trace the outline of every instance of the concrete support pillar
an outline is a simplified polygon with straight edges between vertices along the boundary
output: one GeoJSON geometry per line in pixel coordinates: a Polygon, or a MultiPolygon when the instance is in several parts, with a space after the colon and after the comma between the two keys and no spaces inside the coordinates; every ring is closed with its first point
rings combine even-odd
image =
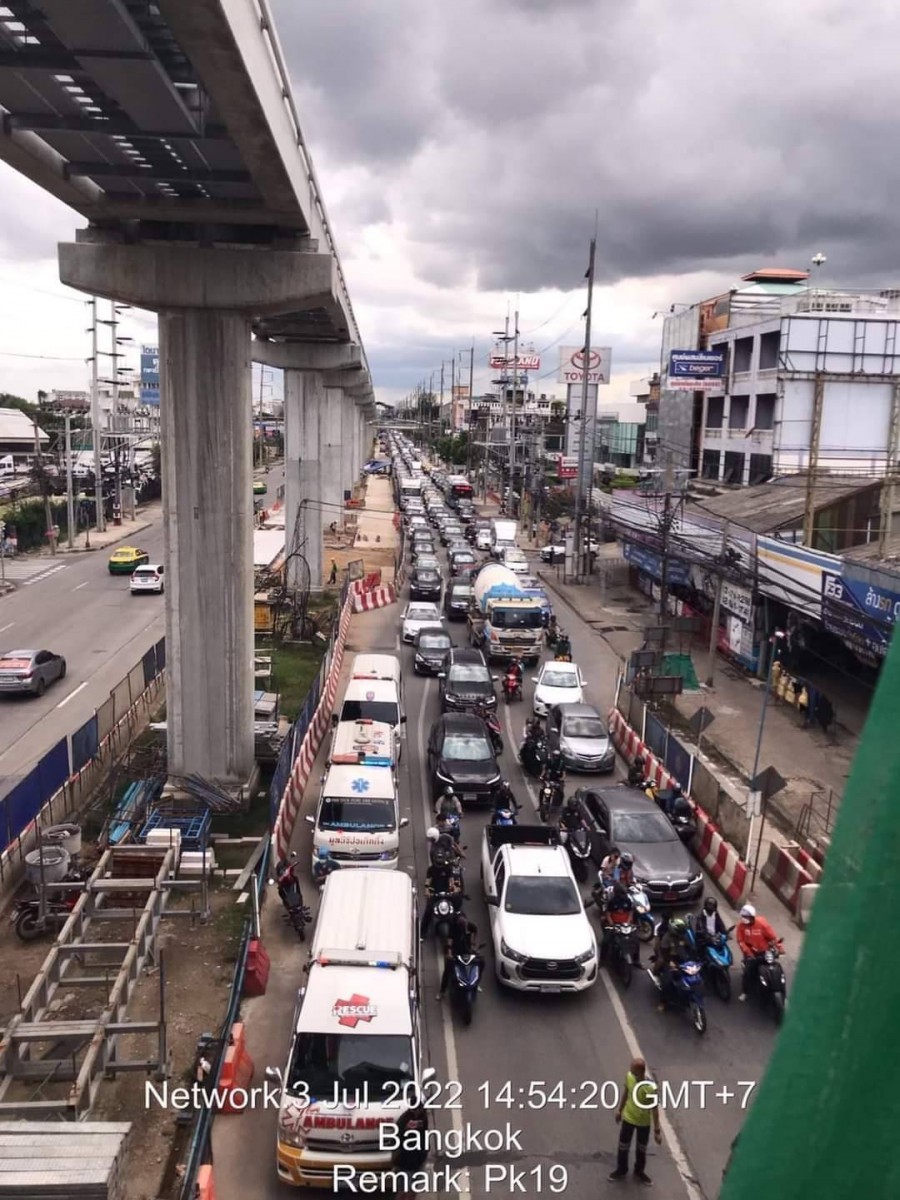
{"type": "Polygon", "coordinates": [[[346,468],[344,490],[352,490],[358,479],[361,465],[359,457],[358,418],[358,408],[352,397],[345,397],[344,408],[344,428],[345,458],[346,468]]]}
{"type": "Polygon", "coordinates": [[[319,453],[321,464],[321,495],[324,508],[323,521],[326,526],[334,521],[341,525],[344,512],[344,499],[343,495],[345,479],[343,436],[343,413],[344,397],[342,389],[324,386],[319,432],[319,453]]]}
{"type": "Polygon", "coordinates": [[[323,561],[322,538],[323,530],[332,519],[322,507],[322,470],[319,452],[320,421],[324,400],[324,387],[321,373],[285,370],[285,503],[286,543],[288,551],[288,586],[300,590],[321,588],[323,581],[323,561]],[[298,553],[292,554],[296,535],[298,553]]]}
{"type": "Polygon", "coordinates": [[[160,313],[161,434],[164,537],[166,549],[167,703],[168,768],[174,774],[194,773],[223,782],[246,783],[254,767],[252,683],[254,642],[252,581],[253,576],[251,402],[250,318],[236,313],[190,310],[160,313]]]}

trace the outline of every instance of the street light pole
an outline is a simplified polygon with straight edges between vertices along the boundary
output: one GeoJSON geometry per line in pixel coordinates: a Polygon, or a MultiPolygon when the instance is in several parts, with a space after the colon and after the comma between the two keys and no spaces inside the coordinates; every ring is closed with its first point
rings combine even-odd
{"type": "MultiPolygon", "coordinates": [[[[573,551],[576,579],[582,572],[583,566],[581,562],[583,493],[585,468],[584,470],[588,424],[589,373],[591,352],[591,340],[592,302],[595,264],[596,238],[592,238],[590,244],[588,272],[587,306],[585,316],[585,339],[582,386],[578,474],[575,501],[575,525],[573,551]]],[[[590,471],[592,475],[593,448],[591,448],[590,471]]]]}
{"type": "MultiPolygon", "coordinates": [[[[785,633],[776,630],[769,640],[770,654],[761,712],[753,767],[748,795],[748,805],[752,803],[753,788],[758,773],[765,722],[774,666],[777,656],[778,643],[785,638],[785,633]]],[[[761,804],[759,837],[752,872],[751,891],[755,884],[766,813],[766,801],[761,804]]],[[[754,817],[752,806],[745,858],[748,862],[752,843],[754,817]]]]}
{"type": "Polygon", "coordinates": [[[92,297],[90,301],[92,321],[91,329],[92,341],[91,416],[95,483],[94,488],[96,530],[101,534],[105,529],[105,515],[103,509],[102,480],[102,459],[100,433],[99,379],[98,352],[98,328],[97,297],[92,297]]]}
{"type": "Polygon", "coordinates": [[[65,442],[66,464],[67,494],[67,544],[69,549],[74,549],[74,527],[75,521],[74,512],[75,508],[74,501],[71,432],[71,413],[65,412],[65,442]]]}
{"type": "Polygon", "coordinates": [[[519,311],[515,310],[513,339],[514,345],[513,358],[512,403],[510,431],[509,460],[510,490],[510,516],[517,516],[518,510],[514,487],[515,481],[516,455],[516,419],[517,411],[518,367],[519,311]]]}

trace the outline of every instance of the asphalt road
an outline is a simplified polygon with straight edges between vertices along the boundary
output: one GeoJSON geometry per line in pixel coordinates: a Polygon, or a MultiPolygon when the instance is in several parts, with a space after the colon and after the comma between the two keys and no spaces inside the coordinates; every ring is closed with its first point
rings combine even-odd
{"type": "MultiPolygon", "coordinates": [[[[58,739],[78,729],[107,698],[110,692],[165,631],[164,596],[130,594],[129,577],[109,575],[107,564],[114,545],[100,550],[59,554],[56,560],[40,559],[47,568],[21,583],[16,591],[0,597],[0,651],[17,648],[48,648],[65,656],[68,667],[65,679],[52,685],[42,698],[0,696],[0,796],[6,793],[58,739]]],[[[152,562],[163,562],[163,533],[160,509],[154,508],[152,526],[131,538],[149,553],[152,562]]],[[[282,464],[265,473],[258,470],[255,475],[268,481],[267,502],[273,503],[284,477],[282,464]]]]}
{"type": "MultiPolygon", "coordinates": [[[[670,1085],[672,1095],[663,1114],[664,1144],[652,1148],[648,1168],[661,1195],[694,1199],[717,1196],[730,1145],[741,1125],[750,1086],[760,1079],[775,1039],[775,1027],[754,1007],[708,999],[709,1031],[700,1039],[683,1015],[657,1013],[651,980],[639,972],[627,991],[603,969],[597,986],[577,997],[522,996],[501,988],[494,978],[487,909],[481,897],[478,868],[484,813],[465,814],[462,841],[468,847],[467,910],[487,944],[488,964],[472,1027],[462,1027],[447,1001],[437,1002],[438,958],[431,942],[424,950],[423,1019],[430,1063],[443,1081],[459,1081],[463,1108],[436,1112],[438,1129],[510,1130],[517,1134],[509,1151],[489,1152],[476,1146],[449,1165],[466,1168],[463,1194],[478,1198],[494,1194],[563,1195],[577,1200],[616,1195],[624,1185],[606,1180],[614,1163],[617,1129],[608,1105],[634,1054],[643,1054],[656,1078],[670,1085]],[[491,1162],[521,1173],[487,1185],[486,1164],[491,1162]],[[565,1169],[565,1189],[554,1193],[550,1167],[565,1169]],[[495,1099],[487,1105],[486,1088],[495,1099]]],[[[354,651],[399,652],[404,668],[408,725],[400,769],[401,813],[412,818],[402,837],[400,868],[413,872],[421,888],[427,859],[425,828],[431,823],[423,748],[431,723],[440,715],[436,682],[412,675],[412,648],[398,648],[398,605],[353,618],[344,674],[354,651]]],[[[263,935],[273,962],[268,995],[248,1002],[245,1011],[249,1048],[260,1078],[265,1066],[284,1063],[302,958],[274,902],[265,908],[263,935]]],[[[222,1200],[244,1197],[283,1198],[292,1193],[276,1179],[274,1161],[275,1112],[259,1111],[217,1120],[215,1127],[216,1187],[222,1200]],[[245,1154],[248,1144],[258,1148],[261,1156],[245,1154]]],[[[586,698],[605,711],[612,703],[617,659],[589,627],[564,608],[559,618],[572,637],[574,656],[591,684],[586,698]]],[[[512,752],[530,709],[530,676],[524,701],[500,712],[512,736],[503,755],[503,768],[522,802],[531,793],[512,752]]],[[[302,821],[294,840],[307,881],[310,844],[309,826],[302,821]]],[[[312,784],[304,801],[304,813],[314,810],[316,784],[312,784]]],[[[465,625],[450,624],[455,640],[464,645],[465,625]]],[[[324,766],[324,748],[311,778],[318,780],[324,766]]],[[[571,776],[567,791],[581,782],[571,776]]]]}

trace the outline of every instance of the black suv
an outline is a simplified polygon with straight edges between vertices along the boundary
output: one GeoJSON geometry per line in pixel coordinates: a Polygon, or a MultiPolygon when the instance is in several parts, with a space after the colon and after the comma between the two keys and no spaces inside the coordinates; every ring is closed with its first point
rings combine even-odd
{"type": "Polygon", "coordinates": [[[466,620],[468,613],[473,592],[473,585],[467,579],[453,578],[449,583],[446,591],[444,608],[448,620],[466,620]]]}
{"type": "Polygon", "coordinates": [[[428,741],[428,764],[433,797],[438,797],[448,785],[453,787],[462,804],[487,804],[491,802],[501,781],[501,774],[488,731],[483,721],[474,715],[465,713],[452,713],[442,716],[432,727],[428,741]]]}
{"type": "Polygon", "coordinates": [[[424,567],[417,567],[411,572],[409,588],[411,600],[431,600],[440,601],[442,590],[442,581],[440,573],[432,568],[424,567]]]}
{"type": "Polygon", "coordinates": [[[496,677],[492,676],[479,650],[468,648],[455,648],[448,654],[440,676],[440,695],[442,711],[470,711],[477,705],[483,705],[490,710],[496,709],[497,699],[494,689],[496,677]]]}

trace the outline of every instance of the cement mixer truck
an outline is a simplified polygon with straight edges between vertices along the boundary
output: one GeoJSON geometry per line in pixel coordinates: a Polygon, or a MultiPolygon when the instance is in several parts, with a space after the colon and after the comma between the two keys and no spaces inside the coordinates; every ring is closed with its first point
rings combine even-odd
{"type": "Polygon", "coordinates": [[[533,595],[528,595],[519,583],[516,575],[505,566],[492,564],[483,568],[476,577],[469,616],[469,644],[481,649],[487,661],[520,658],[536,663],[540,658],[544,642],[544,622],[542,601],[533,595]]]}

